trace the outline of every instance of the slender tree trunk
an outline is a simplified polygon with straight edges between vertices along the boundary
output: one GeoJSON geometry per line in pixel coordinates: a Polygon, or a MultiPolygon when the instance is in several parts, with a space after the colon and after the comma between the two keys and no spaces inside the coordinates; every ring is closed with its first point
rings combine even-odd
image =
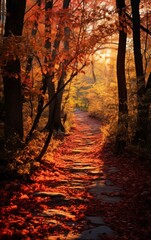
{"type": "Polygon", "coordinates": [[[56,38],[54,42],[53,49],[51,56],[51,60],[49,62],[49,67],[51,70],[51,74],[50,72],[48,79],[47,77],[48,94],[50,103],[49,106],[49,114],[48,121],[46,127],[46,129],[50,130],[49,129],[51,128],[52,118],[55,118],[54,113],[54,108],[56,108],[56,100],[55,98],[52,102],[51,100],[52,98],[55,94],[55,86],[53,81],[55,72],[54,73],[55,61],[59,48],[61,39],[60,31],[58,28],[58,31],[56,35],[56,38]]]}
{"type": "MultiPolygon", "coordinates": [[[[55,104],[56,108],[55,117],[54,128],[56,131],[60,130],[64,132],[65,130],[61,120],[61,114],[62,116],[61,109],[62,100],[63,94],[63,92],[64,88],[62,91],[61,90],[57,96],[55,104]]],[[[66,67],[67,61],[66,58],[62,64],[62,71],[61,76],[59,80],[58,87],[58,91],[63,87],[66,76],[66,67]]],[[[69,50],[69,45],[70,29],[67,27],[65,27],[64,30],[64,37],[65,35],[64,40],[65,38],[64,43],[64,51],[67,53],[69,50]]]]}
{"type": "MultiPolygon", "coordinates": [[[[11,59],[7,62],[3,73],[4,89],[5,111],[5,134],[6,140],[15,135],[18,135],[21,140],[23,136],[23,127],[22,106],[21,81],[20,76],[20,61],[17,56],[15,60],[11,59]]],[[[22,35],[23,23],[25,9],[26,1],[24,0],[21,1],[17,0],[7,0],[6,3],[7,13],[5,27],[5,32],[4,37],[11,37],[11,35],[20,36],[22,35]]]]}
{"type": "MultiPolygon", "coordinates": [[[[23,93],[25,89],[26,91],[26,87],[30,86],[28,85],[29,83],[32,88],[34,84],[33,78],[31,82],[30,77],[30,75],[32,68],[33,61],[34,57],[32,53],[30,53],[27,58],[27,61],[25,73],[25,81],[22,85],[23,93]]],[[[38,24],[39,14],[37,14],[36,17],[36,19],[34,20],[32,29],[31,34],[32,37],[36,37],[36,36],[38,29],[38,24]]],[[[30,101],[31,112],[30,116],[32,119],[33,115],[33,101],[31,92],[29,92],[29,96],[30,98],[29,103],[30,101]]],[[[37,0],[37,4],[39,8],[41,5],[41,0],[37,0]]]]}
{"type": "MultiPolygon", "coordinates": [[[[65,131],[64,127],[62,123],[61,116],[61,103],[62,105],[63,90],[65,89],[61,90],[61,92],[60,89],[64,86],[64,82],[66,77],[66,67],[67,61],[66,58],[62,64],[62,71],[61,76],[59,80],[57,92],[58,91],[60,91],[57,97],[55,103],[56,110],[55,113],[54,129],[57,131],[60,130],[64,132],[65,131]]],[[[64,30],[64,51],[67,53],[69,50],[69,43],[70,31],[69,27],[65,27],[64,30]]],[[[64,0],[63,3],[63,9],[67,9],[69,8],[70,0],[64,0]]]]}
{"type": "Polygon", "coordinates": [[[44,100],[43,95],[45,94],[47,87],[47,79],[44,77],[42,80],[42,86],[40,90],[41,90],[41,94],[38,97],[38,102],[37,113],[32,126],[28,134],[27,135],[25,142],[26,144],[31,140],[33,132],[37,127],[39,122],[39,120],[41,116],[44,103],[44,100]]]}
{"type": "MultiPolygon", "coordinates": [[[[53,79],[50,75],[47,81],[48,92],[49,100],[50,101],[51,99],[55,94],[55,89],[54,82],[52,81],[53,79]]],[[[50,130],[51,120],[54,116],[53,116],[55,105],[55,100],[54,100],[50,102],[49,106],[49,112],[48,121],[46,126],[45,129],[50,130]]]]}
{"type": "Polygon", "coordinates": [[[5,18],[5,13],[6,9],[4,8],[6,8],[5,4],[6,0],[0,0],[0,14],[1,28],[0,35],[3,36],[4,34],[5,20],[6,16],[5,18]]]}
{"type": "Polygon", "coordinates": [[[55,109],[55,114],[54,129],[57,131],[61,130],[63,133],[65,130],[61,120],[61,110],[62,98],[64,90],[63,88],[61,91],[60,90],[64,85],[64,80],[66,76],[66,72],[63,66],[62,68],[62,72],[58,85],[58,89],[57,91],[60,91],[58,94],[55,101],[55,105],[56,111],[55,109]]]}
{"type": "MultiPolygon", "coordinates": [[[[45,3],[45,32],[48,37],[47,38],[45,42],[45,49],[46,47],[48,54],[49,52],[48,56],[51,55],[52,57],[52,59],[47,58],[47,55],[45,58],[45,64],[46,62],[48,66],[48,70],[47,73],[45,76],[47,79],[47,86],[49,99],[50,101],[55,94],[55,86],[53,81],[54,77],[54,73],[53,69],[54,67],[54,63],[56,55],[55,51],[56,51],[57,44],[55,45],[54,43],[54,48],[52,52],[51,45],[52,45],[51,40],[51,24],[49,20],[49,10],[51,10],[53,6],[53,1],[49,1],[45,3]],[[50,69],[52,70],[49,71],[49,69],[50,69]]],[[[45,128],[46,130],[50,131],[51,127],[54,110],[55,105],[55,101],[51,101],[49,105],[49,113],[48,120],[47,124],[45,128]]]]}
{"type": "MultiPolygon", "coordinates": [[[[63,90],[61,90],[57,95],[57,96],[54,102],[51,102],[50,106],[49,107],[49,117],[47,125],[48,130],[52,121],[51,117],[52,118],[55,117],[54,123],[54,128],[56,131],[61,130],[61,131],[65,131],[61,119],[61,106],[62,102],[63,90]],[[53,114],[54,111],[53,110],[55,107],[55,116],[53,114]]],[[[52,60],[54,61],[56,57],[57,52],[60,44],[60,24],[58,27],[58,31],[55,42],[54,43],[54,49],[52,53],[52,60]]],[[[61,76],[59,80],[58,87],[58,92],[60,89],[64,85],[64,81],[66,74],[66,59],[62,64],[62,72],[61,76]]],[[[65,41],[64,42],[64,47],[65,51],[68,51],[69,49],[69,43],[70,29],[67,27],[65,27],[64,30],[65,41]]],[[[51,100],[54,89],[54,86],[52,81],[50,78],[48,86],[49,100],[50,98],[51,100]]],[[[70,2],[70,0],[64,0],[63,3],[63,9],[68,9],[70,2]]]]}
{"type": "MultiPolygon", "coordinates": [[[[51,140],[52,134],[53,134],[54,124],[54,120],[56,119],[52,118],[50,126],[50,129],[47,137],[43,147],[40,153],[36,159],[38,160],[36,161],[41,161],[41,159],[44,155],[46,152],[48,147],[51,140]]],[[[63,90],[67,85],[67,84],[71,83],[72,79],[86,66],[86,63],[84,63],[79,70],[74,72],[62,87],[63,88],[57,88],[60,89],[59,91],[63,90]]],[[[51,101],[53,101],[56,97],[59,92],[58,93],[58,89],[57,91],[53,97],[52,97],[51,101]]],[[[43,107],[42,111],[50,104],[49,102],[43,107]]],[[[53,116],[55,116],[55,113],[56,109],[54,108],[53,116]]]]}
{"type": "Polygon", "coordinates": [[[92,58],[91,63],[91,69],[94,82],[95,84],[96,82],[97,81],[95,72],[94,67],[94,60],[92,58]]]}
{"type": "MultiPolygon", "coordinates": [[[[26,138],[26,143],[28,143],[30,141],[34,130],[36,129],[40,119],[44,102],[44,98],[43,96],[45,95],[48,85],[48,83],[52,82],[53,86],[55,84],[53,83],[50,75],[47,69],[47,73],[42,75],[42,85],[41,90],[40,88],[41,93],[38,97],[38,102],[37,113],[32,126],[26,138]]],[[[47,50],[47,54],[49,52],[48,56],[51,52],[51,24],[49,20],[49,14],[51,13],[47,12],[53,7],[53,0],[51,0],[45,2],[45,32],[47,37],[45,41],[45,49],[47,50]]],[[[46,56],[45,57],[45,63],[48,64],[50,60],[49,57],[46,56]]],[[[38,0],[39,5],[41,2],[42,1],[38,0]]],[[[50,69],[50,65],[49,63],[49,67],[50,69]]],[[[49,90],[48,93],[49,95],[49,90]]]]}
{"type": "Polygon", "coordinates": [[[140,19],[139,8],[140,0],[134,0],[136,1],[131,0],[132,14],[133,20],[133,43],[134,53],[135,65],[137,81],[137,97],[138,101],[137,116],[137,120],[136,131],[134,141],[137,143],[141,141],[145,141],[147,140],[148,128],[149,107],[149,104],[143,101],[145,93],[145,77],[143,68],[143,64],[141,51],[141,47],[140,28],[140,19]]]}
{"type": "Polygon", "coordinates": [[[117,151],[119,152],[123,151],[126,144],[127,137],[128,133],[128,116],[127,97],[126,79],[125,74],[125,63],[126,45],[126,41],[127,37],[125,21],[125,0],[117,0],[116,2],[119,13],[119,28],[120,26],[119,35],[119,41],[117,59],[117,71],[118,91],[119,106],[118,125],[118,129],[116,139],[116,143],[117,151]]]}
{"type": "MultiPolygon", "coordinates": [[[[33,56],[34,55],[29,55],[27,59],[26,72],[26,78],[29,78],[29,74],[30,74],[32,68],[33,56]]],[[[36,20],[34,21],[33,26],[31,33],[32,37],[35,37],[37,33],[38,29],[38,23],[39,15],[38,15],[36,20]]],[[[37,0],[37,4],[40,8],[41,4],[41,0],[37,0]]]]}

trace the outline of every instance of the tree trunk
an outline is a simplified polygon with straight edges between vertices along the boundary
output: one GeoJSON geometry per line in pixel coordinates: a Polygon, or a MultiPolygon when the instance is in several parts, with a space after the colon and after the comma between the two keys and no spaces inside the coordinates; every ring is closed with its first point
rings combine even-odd
{"type": "MultiPolygon", "coordinates": [[[[61,120],[61,108],[63,93],[64,89],[62,90],[61,90],[57,96],[55,104],[56,109],[55,116],[54,128],[56,131],[60,130],[64,132],[65,130],[61,120]]],[[[66,58],[62,64],[62,71],[60,79],[58,84],[58,88],[57,91],[59,91],[64,85],[64,81],[66,77],[66,67],[67,61],[66,58]]],[[[67,27],[65,27],[64,30],[64,51],[67,53],[69,50],[69,45],[70,29],[67,27]]],[[[67,5],[63,4],[67,7],[69,6],[67,5]]],[[[68,3],[69,4],[70,0],[68,3]]]]}
{"type": "Polygon", "coordinates": [[[50,103],[49,106],[49,115],[47,124],[45,128],[45,129],[50,130],[51,128],[51,126],[52,118],[54,118],[54,112],[55,104],[55,100],[52,101],[51,100],[52,98],[55,94],[55,89],[54,82],[52,81],[53,79],[50,75],[47,80],[47,84],[48,90],[49,101],[51,101],[50,103]]]}
{"type": "MultiPolygon", "coordinates": [[[[21,140],[23,136],[23,127],[22,106],[21,81],[20,76],[20,61],[17,57],[15,60],[9,60],[4,68],[3,77],[4,85],[4,89],[5,111],[5,134],[6,140],[13,136],[17,135],[21,140]]],[[[7,0],[6,3],[7,12],[6,16],[5,31],[4,37],[10,37],[11,35],[20,36],[22,35],[23,23],[25,9],[26,1],[24,0],[21,1],[17,0],[7,0]]]]}
{"type": "Polygon", "coordinates": [[[56,110],[55,109],[55,114],[54,129],[57,131],[61,130],[63,133],[65,130],[61,120],[61,110],[62,98],[64,89],[63,89],[59,92],[59,91],[64,85],[64,80],[66,76],[66,72],[64,68],[64,64],[63,64],[62,68],[62,72],[58,85],[57,93],[58,92],[55,102],[55,106],[56,110]]]}
{"type": "Polygon", "coordinates": [[[125,74],[125,63],[126,45],[126,41],[127,37],[125,21],[125,0],[117,0],[116,2],[119,13],[119,23],[120,27],[119,34],[119,41],[117,59],[117,72],[118,92],[119,109],[118,120],[118,127],[116,139],[116,143],[117,151],[119,152],[123,151],[126,144],[126,142],[128,134],[128,116],[127,97],[126,79],[125,74]]]}
{"type": "MultiPolygon", "coordinates": [[[[51,0],[45,2],[45,33],[47,37],[45,41],[45,48],[47,51],[47,53],[45,57],[45,62],[47,66],[47,70],[46,74],[43,74],[42,78],[42,82],[41,93],[39,96],[38,102],[37,113],[33,124],[31,129],[28,134],[26,139],[26,143],[28,143],[30,140],[32,136],[34,130],[36,129],[40,119],[44,102],[43,94],[44,96],[48,87],[48,92],[49,98],[50,100],[55,93],[53,90],[54,90],[54,82],[52,81],[54,76],[54,73],[49,73],[49,69],[51,69],[53,62],[54,59],[50,60],[49,57],[49,56],[51,52],[51,24],[49,20],[49,14],[50,16],[49,10],[51,10],[53,6],[53,0],[51,0]],[[50,96],[50,94],[54,94],[50,96]]],[[[49,121],[48,119],[48,122],[45,128],[43,129],[47,129],[50,130],[49,126],[51,125],[51,120],[49,121]]],[[[49,106],[49,108],[49,119],[53,112],[51,107],[51,111],[49,106]]],[[[53,103],[51,101],[50,107],[53,103]]],[[[40,4],[40,0],[39,0],[39,4],[40,4]]]]}
{"type": "Polygon", "coordinates": [[[94,69],[94,60],[92,58],[91,63],[91,69],[94,82],[95,84],[97,81],[94,69]]]}
{"type": "MultiPolygon", "coordinates": [[[[45,47],[47,50],[49,54],[47,55],[52,55],[52,59],[47,58],[47,56],[45,58],[45,64],[46,62],[48,66],[48,70],[46,75],[45,76],[47,80],[47,85],[49,100],[50,101],[55,94],[55,86],[53,81],[54,77],[54,70],[53,72],[55,58],[56,54],[54,52],[56,51],[56,47],[54,43],[54,48],[52,54],[51,53],[51,44],[52,46],[51,39],[51,24],[49,20],[49,10],[51,10],[53,6],[53,1],[47,1],[45,5],[45,13],[46,11],[45,20],[45,34],[48,36],[45,42],[45,47]],[[53,69],[49,71],[49,69],[53,69]]],[[[54,118],[54,103],[55,105],[54,99],[49,105],[49,113],[48,120],[47,124],[45,128],[46,130],[50,131],[52,122],[52,118],[54,118]]]]}
{"type": "MultiPolygon", "coordinates": [[[[52,121],[51,117],[52,119],[54,116],[54,128],[56,131],[60,130],[64,132],[65,130],[61,120],[61,108],[63,92],[63,88],[57,95],[55,100],[51,102],[50,106],[49,107],[49,117],[48,122],[46,127],[49,129],[52,121]],[[53,115],[54,111],[54,107],[55,109],[55,116],[53,115]]],[[[58,27],[58,31],[54,44],[54,49],[52,53],[52,60],[54,61],[56,57],[57,52],[60,44],[60,24],[58,27]]],[[[64,85],[64,81],[66,74],[66,60],[64,60],[64,62],[62,64],[62,71],[61,76],[59,80],[57,91],[59,91],[62,86],[64,85]]],[[[69,42],[70,30],[67,26],[66,28],[65,26],[64,31],[65,38],[64,43],[64,50],[67,51],[69,50],[69,42]]],[[[53,85],[52,78],[51,82],[49,82],[48,86],[49,100],[51,99],[53,95],[50,94],[53,94],[54,87],[53,85]]],[[[70,1],[71,0],[64,0],[63,3],[63,9],[67,9],[69,7],[70,1]]]]}
{"type": "Polygon", "coordinates": [[[140,28],[140,19],[139,8],[140,0],[134,0],[136,1],[131,0],[132,14],[133,20],[133,43],[134,53],[135,65],[137,81],[137,97],[138,101],[137,114],[137,120],[136,131],[134,141],[137,143],[141,141],[145,141],[147,140],[148,128],[149,107],[149,104],[143,101],[145,93],[145,77],[143,67],[142,56],[141,51],[141,47],[140,28]]]}
{"type": "MultiPolygon", "coordinates": [[[[29,55],[27,59],[26,72],[26,76],[27,80],[29,77],[30,71],[31,73],[33,59],[33,55],[29,55]]],[[[39,14],[33,24],[33,27],[31,33],[32,37],[35,37],[37,33],[38,29],[38,24],[39,14]]],[[[41,4],[41,0],[37,0],[37,4],[40,8],[41,4]]]]}

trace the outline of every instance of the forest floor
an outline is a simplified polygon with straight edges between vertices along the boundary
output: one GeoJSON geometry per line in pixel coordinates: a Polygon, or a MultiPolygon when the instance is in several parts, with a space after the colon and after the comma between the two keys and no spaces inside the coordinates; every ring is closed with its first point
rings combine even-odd
{"type": "Polygon", "coordinates": [[[49,159],[47,153],[37,171],[33,172],[31,177],[31,181],[20,180],[6,181],[1,181],[0,192],[1,209],[0,210],[0,239],[6,240],[11,239],[17,240],[22,239],[31,239],[40,240],[44,239],[55,240],[71,240],[78,239],[84,240],[88,239],[95,240],[115,239],[126,240],[147,240],[151,239],[151,212],[150,208],[151,204],[151,167],[146,159],[145,160],[127,155],[118,157],[113,154],[109,145],[105,145],[103,133],[101,133],[101,122],[93,118],[90,118],[86,112],[76,111],[74,117],[74,124],[72,129],[70,135],[66,136],[63,141],[55,152],[53,158],[49,159]]]}

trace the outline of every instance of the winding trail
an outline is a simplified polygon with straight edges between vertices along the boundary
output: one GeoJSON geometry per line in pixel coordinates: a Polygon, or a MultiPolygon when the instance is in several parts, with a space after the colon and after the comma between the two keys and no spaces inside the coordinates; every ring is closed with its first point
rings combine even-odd
{"type": "Polygon", "coordinates": [[[49,160],[49,153],[46,155],[41,166],[32,176],[32,182],[30,183],[16,181],[9,183],[4,182],[6,188],[2,190],[2,199],[3,205],[1,209],[1,227],[0,231],[1,239],[29,239],[70,240],[75,239],[84,240],[89,239],[93,240],[106,239],[118,239],[117,233],[110,227],[110,223],[105,223],[103,215],[103,209],[97,207],[97,203],[102,203],[102,207],[107,204],[113,205],[121,201],[121,188],[115,186],[112,182],[106,175],[107,172],[115,173],[119,170],[115,167],[108,166],[108,168],[104,168],[104,163],[100,158],[100,150],[103,145],[103,137],[100,131],[100,121],[89,117],[87,113],[76,110],[74,117],[74,125],[70,135],[66,137],[54,154],[49,160]]]}

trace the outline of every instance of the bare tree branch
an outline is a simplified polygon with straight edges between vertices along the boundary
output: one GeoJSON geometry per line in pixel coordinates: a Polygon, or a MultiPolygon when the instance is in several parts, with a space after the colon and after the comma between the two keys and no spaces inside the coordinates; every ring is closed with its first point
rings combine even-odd
{"type": "MultiPolygon", "coordinates": [[[[151,35],[151,31],[143,26],[143,25],[140,24],[140,29],[147,33],[147,34],[151,35]]],[[[131,20],[133,23],[133,18],[127,13],[125,11],[125,14],[129,20],[131,20]]],[[[131,26],[131,28],[132,28],[132,27],[131,26]]]]}

